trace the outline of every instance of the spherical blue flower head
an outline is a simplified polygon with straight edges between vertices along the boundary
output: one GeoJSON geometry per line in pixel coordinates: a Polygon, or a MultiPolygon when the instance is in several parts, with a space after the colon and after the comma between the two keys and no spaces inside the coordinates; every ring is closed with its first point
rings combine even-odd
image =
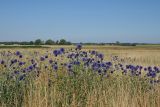
{"type": "Polygon", "coordinates": [[[19,58],[22,58],[23,56],[24,55],[19,55],[19,58]]]}
{"type": "Polygon", "coordinates": [[[29,65],[29,70],[32,70],[33,68],[32,64],[30,67],[29,65]]]}
{"type": "Polygon", "coordinates": [[[102,70],[100,68],[98,71],[98,74],[101,74],[102,72],[102,70]]]}
{"type": "Polygon", "coordinates": [[[52,58],[51,60],[50,58],[49,63],[52,64],[53,62],[52,58]]]}
{"type": "Polygon", "coordinates": [[[78,54],[79,53],[75,54],[75,58],[76,58],[80,55],[78,54]]]}
{"type": "Polygon", "coordinates": [[[96,56],[98,56],[98,58],[103,59],[104,57],[104,55],[100,53],[96,56]]]}
{"type": "Polygon", "coordinates": [[[89,62],[85,62],[84,65],[85,67],[89,67],[89,62]]]}
{"type": "Polygon", "coordinates": [[[40,60],[43,61],[46,59],[44,57],[40,57],[40,60]]]}
{"type": "Polygon", "coordinates": [[[155,72],[151,74],[152,78],[155,78],[157,74],[155,72]]]}
{"type": "Polygon", "coordinates": [[[58,51],[58,55],[61,55],[62,53],[59,49],[58,51]]]}
{"type": "Polygon", "coordinates": [[[97,67],[101,68],[99,67],[101,67],[101,63],[97,63],[97,67]]]}
{"type": "Polygon", "coordinates": [[[19,77],[19,81],[24,80],[26,76],[26,74],[24,74],[19,77]]]}
{"type": "Polygon", "coordinates": [[[93,70],[98,70],[100,66],[99,65],[99,64],[95,62],[96,63],[94,63],[91,65],[93,70]]]}
{"type": "Polygon", "coordinates": [[[157,69],[157,73],[160,73],[160,68],[156,67],[159,69],[157,69]]]}
{"type": "Polygon", "coordinates": [[[19,71],[16,70],[15,72],[14,70],[14,74],[19,74],[19,71]]]}
{"type": "Polygon", "coordinates": [[[137,64],[136,69],[139,69],[140,66],[138,65],[137,64]]]}
{"type": "Polygon", "coordinates": [[[106,65],[111,66],[112,66],[112,63],[110,62],[106,62],[106,65]]]}
{"type": "Polygon", "coordinates": [[[54,65],[53,68],[54,70],[58,70],[58,66],[56,65],[54,65]]]}
{"type": "Polygon", "coordinates": [[[97,52],[93,50],[92,52],[91,50],[91,55],[95,55],[96,53],[97,52]]]}
{"type": "Polygon", "coordinates": [[[34,63],[33,66],[33,68],[36,68],[37,64],[38,63],[34,63]]]}
{"type": "Polygon", "coordinates": [[[60,48],[61,53],[64,53],[65,51],[65,49],[64,48],[60,48]]]}
{"type": "Polygon", "coordinates": [[[147,68],[144,68],[144,71],[147,71],[147,68]]]}
{"type": "Polygon", "coordinates": [[[106,67],[105,63],[102,63],[101,65],[102,67],[106,67]]]}
{"type": "Polygon", "coordinates": [[[75,65],[80,65],[80,62],[79,61],[75,61],[75,65]]]}
{"type": "Polygon", "coordinates": [[[57,58],[58,52],[58,50],[54,50],[53,53],[57,58]]]}
{"type": "Polygon", "coordinates": [[[129,69],[131,67],[128,65],[126,65],[126,69],[129,69]]]}
{"type": "Polygon", "coordinates": [[[16,51],[16,55],[19,56],[21,54],[20,51],[16,51]]]}
{"type": "Polygon", "coordinates": [[[72,68],[72,64],[68,64],[67,68],[70,69],[72,68]]]}
{"type": "Polygon", "coordinates": [[[126,68],[125,70],[123,70],[124,73],[128,73],[127,72],[126,68]]]}
{"type": "Polygon", "coordinates": [[[139,66],[135,66],[135,70],[136,72],[139,68],[139,66]]]}
{"type": "Polygon", "coordinates": [[[153,68],[156,72],[159,71],[158,67],[154,66],[154,68],[153,68]]]}
{"type": "Polygon", "coordinates": [[[148,71],[152,71],[152,67],[149,66],[148,69],[148,71]]]}
{"type": "Polygon", "coordinates": [[[121,64],[118,65],[121,67],[123,67],[123,65],[121,64]]]}
{"type": "Polygon", "coordinates": [[[72,58],[75,57],[75,53],[72,53],[68,55],[68,58],[72,58]]]}
{"type": "Polygon", "coordinates": [[[132,65],[130,65],[130,69],[133,71],[135,71],[136,68],[132,65]]]}
{"type": "Polygon", "coordinates": [[[0,62],[2,65],[6,63],[4,62],[6,61],[2,60],[0,62]]]}
{"type": "Polygon", "coordinates": [[[77,50],[81,50],[82,49],[82,45],[81,44],[77,44],[76,48],[77,50]]]}
{"type": "Polygon", "coordinates": [[[150,75],[150,73],[147,73],[148,78],[150,75]]]}
{"type": "Polygon", "coordinates": [[[139,69],[142,70],[143,68],[143,66],[140,66],[139,69]]]}
{"type": "Polygon", "coordinates": [[[154,72],[150,73],[150,76],[153,78],[157,77],[156,76],[156,74],[157,73],[154,72]]]}
{"type": "Polygon", "coordinates": [[[83,50],[82,54],[85,55],[88,53],[84,51],[83,50]]]}
{"type": "Polygon", "coordinates": [[[87,61],[87,58],[83,57],[82,60],[83,62],[87,61]]]}
{"type": "Polygon", "coordinates": [[[19,60],[15,59],[13,61],[14,63],[18,63],[16,62],[19,60]]]}
{"type": "Polygon", "coordinates": [[[94,68],[97,64],[97,62],[94,62],[92,65],[94,68]]]}
{"type": "Polygon", "coordinates": [[[106,66],[105,69],[107,70],[111,67],[108,66],[106,66]]]}
{"type": "Polygon", "coordinates": [[[24,63],[23,62],[19,62],[19,64],[21,67],[24,63]]]}

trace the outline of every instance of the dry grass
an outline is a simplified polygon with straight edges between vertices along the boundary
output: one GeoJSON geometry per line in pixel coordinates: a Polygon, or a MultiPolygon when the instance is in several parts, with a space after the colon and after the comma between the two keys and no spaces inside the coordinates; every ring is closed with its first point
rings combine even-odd
{"type": "MultiPolygon", "coordinates": [[[[61,71],[60,77],[55,79],[53,75],[49,75],[48,71],[42,69],[43,72],[41,74],[36,80],[32,81],[32,80],[24,87],[22,86],[16,94],[21,91],[25,92],[21,96],[23,99],[23,103],[20,104],[20,100],[16,96],[13,102],[1,102],[0,105],[2,107],[160,107],[160,85],[155,86],[149,85],[144,82],[147,81],[142,78],[134,78],[122,76],[111,76],[108,78],[104,78],[98,77],[91,73],[84,73],[72,78],[66,76],[68,75],[63,71],[61,71]],[[51,82],[48,80],[50,78],[51,82]],[[51,86],[48,85],[51,84],[51,86]],[[14,105],[13,104],[14,101],[14,105]]],[[[155,65],[160,66],[160,47],[124,47],[102,46],[87,46],[83,48],[86,50],[92,50],[94,49],[101,52],[105,54],[105,60],[111,60],[111,56],[115,55],[119,56],[120,60],[124,61],[124,63],[130,63],[144,65],[144,66],[149,65],[155,65]]],[[[18,50],[22,51],[27,54],[28,51],[38,51],[43,54],[52,49],[18,49],[18,50]]],[[[63,46],[55,46],[51,48],[54,49],[61,47],[65,47],[63,46]]],[[[72,48],[72,46],[64,46],[67,48],[72,48]]],[[[17,49],[13,49],[9,51],[15,51],[17,49]]],[[[1,49],[0,51],[7,50],[5,49],[1,49]]],[[[81,71],[80,67],[79,69],[80,73],[81,71]]],[[[27,57],[32,57],[31,55],[27,57]]]]}

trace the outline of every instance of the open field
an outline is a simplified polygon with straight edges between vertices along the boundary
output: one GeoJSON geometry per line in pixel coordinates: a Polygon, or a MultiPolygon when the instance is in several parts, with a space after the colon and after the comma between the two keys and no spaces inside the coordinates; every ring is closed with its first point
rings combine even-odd
{"type": "Polygon", "coordinates": [[[50,48],[31,48],[33,47],[25,48],[4,48],[0,49],[0,106],[3,107],[160,107],[160,46],[92,46],[84,46],[81,51],[81,46],[77,46],[77,50],[75,50],[75,46],[59,46],[44,46],[50,48]]]}
{"type": "MultiPolygon", "coordinates": [[[[147,65],[160,65],[160,45],[148,45],[130,46],[107,46],[109,45],[101,46],[93,46],[87,45],[82,48],[85,50],[96,50],[103,53],[105,55],[105,59],[107,60],[111,60],[111,56],[115,55],[119,56],[119,57],[127,60],[131,59],[132,60],[131,62],[136,64],[147,65]]],[[[1,50],[15,50],[13,51],[19,50],[26,51],[35,50],[44,52],[47,51],[60,48],[63,47],[66,49],[74,48],[76,46],[71,45],[65,46],[67,45],[56,45],[52,46],[48,45],[43,45],[45,46],[0,46],[1,50]],[[46,48],[48,48],[49,49],[44,49],[46,48]],[[42,47],[43,49],[41,49],[42,47]],[[23,49],[24,48],[26,49],[23,49]]]]}

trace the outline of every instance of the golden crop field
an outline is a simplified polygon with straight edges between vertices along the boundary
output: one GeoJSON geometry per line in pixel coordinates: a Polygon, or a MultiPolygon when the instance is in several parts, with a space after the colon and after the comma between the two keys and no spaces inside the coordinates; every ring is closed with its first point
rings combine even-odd
{"type": "Polygon", "coordinates": [[[77,46],[76,50],[75,49],[76,46],[50,46],[50,48],[38,48],[34,49],[30,48],[22,49],[24,48],[0,49],[0,107],[160,107],[160,46],[92,46],[77,46]]]}

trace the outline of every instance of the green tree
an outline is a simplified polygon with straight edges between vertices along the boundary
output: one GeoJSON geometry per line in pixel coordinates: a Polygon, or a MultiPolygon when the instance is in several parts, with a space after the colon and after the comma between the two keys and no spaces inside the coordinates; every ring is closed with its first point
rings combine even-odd
{"type": "Polygon", "coordinates": [[[72,43],[68,41],[67,41],[66,45],[72,45],[72,43]]]}
{"type": "Polygon", "coordinates": [[[59,42],[60,45],[64,45],[68,42],[64,39],[61,39],[59,42]]]}
{"type": "Polygon", "coordinates": [[[36,39],[38,40],[35,40],[35,45],[42,45],[43,43],[44,42],[40,39],[36,39]]]}
{"type": "Polygon", "coordinates": [[[120,42],[118,41],[116,41],[116,45],[120,45],[120,42]]]}
{"type": "Polygon", "coordinates": [[[52,40],[50,39],[49,39],[47,41],[46,39],[45,45],[52,45],[56,43],[52,40]]]}
{"type": "Polygon", "coordinates": [[[56,45],[60,44],[59,43],[58,39],[56,42],[56,45]]]}
{"type": "Polygon", "coordinates": [[[30,40],[29,45],[33,45],[34,43],[35,42],[31,41],[30,40]]]}

